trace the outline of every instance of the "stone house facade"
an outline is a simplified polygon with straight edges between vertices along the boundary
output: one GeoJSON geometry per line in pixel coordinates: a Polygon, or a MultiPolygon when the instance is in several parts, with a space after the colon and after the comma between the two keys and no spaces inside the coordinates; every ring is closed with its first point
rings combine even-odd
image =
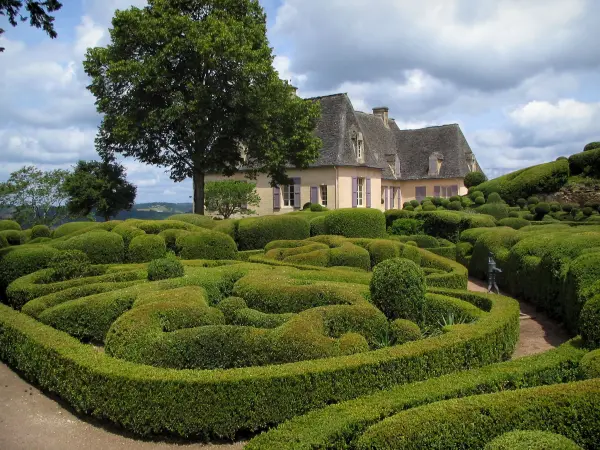
{"type": "MultiPolygon", "coordinates": [[[[375,208],[383,211],[402,207],[403,202],[435,196],[446,198],[467,192],[463,180],[470,171],[482,171],[459,126],[455,124],[431,127],[414,130],[401,130],[393,119],[388,117],[388,107],[374,108],[372,114],[356,111],[346,93],[308,99],[321,102],[322,116],[314,132],[324,141],[319,158],[305,170],[289,169],[288,174],[294,184],[272,188],[267,175],[261,175],[255,180],[262,204],[256,209],[259,215],[279,214],[301,209],[306,202],[318,203],[330,209],[351,208],[375,208]]],[[[217,175],[208,175],[205,181],[216,181],[224,178],[217,175]]],[[[244,172],[235,175],[232,179],[245,180],[244,172]]]]}

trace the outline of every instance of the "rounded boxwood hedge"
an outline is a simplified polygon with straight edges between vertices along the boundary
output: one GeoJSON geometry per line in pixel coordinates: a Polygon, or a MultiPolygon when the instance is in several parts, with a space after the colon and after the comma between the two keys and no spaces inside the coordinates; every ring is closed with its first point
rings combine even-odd
{"type": "Polygon", "coordinates": [[[53,281],[63,281],[82,277],[88,275],[91,267],[90,261],[86,254],[78,250],[66,250],[59,253],[51,258],[48,266],[53,272],[52,277],[53,281]]]}
{"type": "Polygon", "coordinates": [[[418,265],[408,259],[397,258],[385,260],[374,268],[370,285],[371,301],[390,319],[406,319],[418,323],[422,322],[426,288],[424,273],[418,265]]]}
{"type": "Polygon", "coordinates": [[[484,450],[583,450],[581,447],[571,440],[561,435],[549,432],[541,431],[514,431],[503,434],[486,445],[484,450]]]}
{"type": "Polygon", "coordinates": [[[350,238],[377,238],[385,236],[386,232],[386,221],[385,217],[381,211],[373,209],[351,208],[353,209],[341,209],[329,212],[325,217],[325,226],[327,234],[332,235],[338,235],[350,238]]]}
{"type": "Polygon", "coordinates": [[[498,226],[500,226],[509,227],[517,230],[530,225],[531,223],[525,219],[509,217],[498,221],[498,226]]]}
{"type": "Polygon", "coordinates": [[[305,239],[310,237],[310,224],[303,216],[282,215],[280,216],[268,216],[257,218],[249,218],[240,220],[238,224],[238,236],[239,250],[255,250],[264,248],[269,242],[277,240],[282,240],[305,239]]]}
{"type": "Polygon", "coordinates": [[[47,226],[43,225],[37,225],[31,228],[31,239],[42,238],[47,238],[51,236],[51,231],[47,226]]]}
{"type": "Polygon", "coordinates": [[[206,231],[201,233],[191,233],[182,235],[177,238],[176,244],[180,251],[181,258],[185,260],[207,259],[216,260],[235,260],[237,253],[236,244],[230,236],[217,232],[206,231]]]}
{"type": "Polygon", "coordinates": [[[171,229],[163,231],[159,234],[164,240],[166,244],[167,249],[174,252],[174,253],[178,254],[180,250],[177,246],[176,242],[179,237],[190,233],[189,231],[177,229],[171,229]]]}
{"type": "Polygon", "coordinates": [[[164,257],[167,249],[166,248],[165,240],[161,236],[152,234],[148,235],[145,234],[134,237],[131,241],[127,253],[129,261],[133,263],[143,263],[164,257]]]}
{"type": "Polygon", "coordinates": [[[19,223],[13,220],[0,220],[0,231],[12,230],[21,231],[22,229],[19,223]]]}
{"type": "Polygon", "coordinates": [[[182,222],[186,222],[190,224],[204,228],[210,229],[219,223],[208,216],[197,214],[176,214],[167,218],[167,220],[177,221],[182,222]]]}
{"type": "Polygon", "coordinates": [[[325,216],[320,216],[313,218],[310,222],[310,236],[313,237],[313,236],[326,235],[325,218],[325,216]]]}
{"type": "Polygon", "coordinates": [[[37,245],[30,246],[26,245],[12,249],[1,257],[0,262],[0,292],[4,291],[10,283],[23,276],[47,267],[53,257],[59,253],[57,249],[44,245],[37,245]]]}
{"type": "Polygon", "coordinates": [[[390,327],[390,333],[392,342],[394,345],[398,345],[403,344],[407,342],[414,341],[421,339],[422,335],[421,331],[418,325],[411,321],[403,319],[396,319],[391,322],[390,327]]]}
{"type": "Polygon", "coordinates": [[[591,349],[600,348],[600,295],[597,295],[586,302],[581,311],[579,326],[580,333],[587,347],[591,349]]]}
{"type": "Polygon", "coordinates": [[[146,232],[138,228],[125,224],[119,224],[112,229],[112,232],[119,234],[123,238],[125,249],[128,249],[131,242],[135,237],[145,235],[146,232]]]}
{"type": "Polygon", "coordinates": [[[71,234],[75,232],[90,229],[87,231],[91,231],[92,229],[100,227],[102,225],[99,223],[86,221],[84,222],[70,222],[59,226],[53,230],[52,235],[53,238],[56,239],[62,238],[71,234]]]}
{"type": "Polygon", "coordinates": [[[177,258],[172,257],[170,258],[162,258],[151,261],[148,266],[148,281],[154,281],[183,277],[185,273],[183,265],[177,258]]]}
{"type": "Polygon", "coordinates": [[[9,245],[7,238],[0,234],[0,249],[8,247],[10,244],[9,245]]]}
{"type": "Polygon", "coordinates": [[[25,241],[25,237],[22,231],[12,230],[5,230],[0,232],[0,236],[6,239],[9,245],[13,246],[16,245],[22,245],[25,241]]]}
{"type": "Polygon", "coordinates": [[[61,242],[53,243],[53,246],[62,250],[79,250],[85,253],[93,264],[110,264],[123,262],[125,253],[125,250],[123,238],[118,234],[105,231],[90,231],[61,242]]]}
{"type": "Polygon", "coordinates": [[[580,366],[582,372],[585,377],[589,379],[600,378],[600,349],[598,349],[588,353],[582,358],[580,366]]]}

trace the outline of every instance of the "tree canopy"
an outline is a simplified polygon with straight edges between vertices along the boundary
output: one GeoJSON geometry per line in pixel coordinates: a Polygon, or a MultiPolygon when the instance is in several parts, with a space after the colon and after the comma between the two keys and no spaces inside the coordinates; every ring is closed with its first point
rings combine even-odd
{"type": "Polygon", "coordinates": [[[206,209],[210,212],[215,212],[226,219],[235,214],[240,214],[245,215],[254,213],[249,207],[260,205],[260,197],[256,191],[256,184],[241,181],[225,180],[226,181],[207,182],[205,188],[205,203],[206,209]]]}
{"type": "Polygon", "coordinates": [[[266,17],[257,0],[150,0],[147,7],[118,11],[112,21],[111,41],[108,46],[89,49],[84,62],[85,71],[92,79],[89,89],[95,96],[98,111],[104,115],[96,141],[98,153],[105,159],[114,158],[116,154],[133,157],[144,163],[166,167],[174,181],[193,178],[195,212],[204,214],[204,177],[208,172],[231,176],[243,167],[251,178],[260,172],[270,175],[273,184],[288,183],[286,168],[292,166],[303,168],[317,158],[321,142],[313,133],[320,113],[320,105],[296,97],[291,86],[280,80],[272,64],[273,58],[266,35],[266,17]]]}
{"type": "MultiPolygon", "coordinates": [[[[54,28],[54,17],[48,13],[59,11],[62,5],[58,0],[46,0],[42,1],[26,0],[24,3],[23,0],[0,0],[0,16],[7,16],[9,22],[14,28],[19,21],[24,22],[29,19],[30,26],[41,28],[52,38],[56,38],[57,34],[54,28]],[[28,14],[28,17],[21,14],[21,10],[24,6],[28,14]]],[[[6,31],[0,27],[0,36],[6,31]]],[[[4,47],[0,47],[0,52],[4,51],[4,47]]]]}
{"type": "Polygon", "coordinates": [[[64,180],[70,172],[59,169],[45,172],[33,166],[27,166],[12,173],[7,181],[0,184],[0,206],[5,208],[14,209],[13,218],[23,225],[45,225],[50,226],[58,223],[68,216],[68,212],[65,206],[68,197],[64,188],[64,180]]]}
{"type": "Polygon", "coordinates": [[[65,190],[69,197],[67,207],[70,213],[75,216],[88,216],[92,211],[108,220],[117,215],[120,211],[125,210],[129,211],[133,207],[137,188],[126,180],[125,168],[121,164],[98,161],[79,161],[73,173],[68,176],[65,181],[65,190]]]}

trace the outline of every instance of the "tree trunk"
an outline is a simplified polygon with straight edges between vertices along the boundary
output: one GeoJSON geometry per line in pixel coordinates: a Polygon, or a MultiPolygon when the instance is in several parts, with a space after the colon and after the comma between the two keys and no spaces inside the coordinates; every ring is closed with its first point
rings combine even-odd
{"type": "Polygon", "coordinates": [[[104,217],[105,221],[106,222],[110,221],[110,217],[109,215],[105,215],[104,217]]]}
{"type": "Polygon", "coordinates": [[[194,214],[204,215],[204,184],[205,174],[199,171],[195,171],[193,177],[194,196],[193,197],[194,200],[193,209],[194,214]]]}

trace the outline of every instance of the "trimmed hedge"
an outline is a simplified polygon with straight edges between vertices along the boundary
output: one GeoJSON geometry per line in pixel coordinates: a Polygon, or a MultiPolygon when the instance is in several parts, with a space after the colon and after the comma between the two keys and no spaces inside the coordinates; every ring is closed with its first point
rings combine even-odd
{"type": "Polygon", "coordinates": [[[356,441],[368,427],[398,412],[441,400],[556,383],[575,381],[578,376],[578,364],[584,353],[570,342],[554,350],[541,354],[458,373],[428,379],[427,381],[398,386],[381,392],[323,408],[295,418],[250,440],[245,448],[249,450],[308,450],[318,448],[354,448],[356,441]]]}
{"type": "Polygon", "coordinates": [[[600,378],[600,349],[588,353],[584,356],[581,362],[581,370],[584,376],[589,379],[596,378],[600,378]]]}
{"type": "Polygon", "coordinates": [[[421,339],[422,335],[420,328],[417,324],[408,320],[402,319],[397,319],[392,321],[390,325],[390,332],[393,345],[400,345],[408,342],[415,341],[421,339]]]}
{"type": "Polygon", "coordinates": [[[52,258],[60,252],[52,247],[37,244],[32,246],[23,246],[16,248],[2,256],[0,260],[0,292],[4,292],[10,283],[23,276],[37,271],[44,268],[48,267],[52,258]]]}
{"type": "Polygon", "coordinates": [[[385,211],[384,215],[386,220],[386,227],[390,227],[393,223],[395,221],[399,219],[414,218],[415,213],[407,210],[401,210],[394,209],[385,211]]]}
{"type": "Polygon", "coordinates": [[[37,225],[31,228],[31,239],[42,238],[49,238],[51,235],[51,231],[47,226],[43,225],[37,225]]]}
{"type": "Polygon", "coordinates": [[[318,216],[310,221],[310,235],[311,237],[316,236],[328,234],[326,233],[325,220],[325,216],[318,216]]]}
{"type": "Polygon", "coordinates": [[[118,234],[123,238],[124,244],[126,250],[128,249],[131,242],[135,237],[139,236],[146,235],[146,232],[138,228],[125,224],[119,224],[112,229],[112,232],[118,234]]]}
{"type": "Polygon", "coordinates": [[[63,251],[53,256],[48,265],[48,267],[52,270],[51,281],[63,281],[75,278],[80,278],[88,275],[91,268],[91,264],[89,259],[86,254],[78,250],[66,250],[68,251],[63,251]]]}
{"type": "Polygon", "coordinates": [[[249,218],[240,220],[238,227],[238,236],[239,250],[255,250],[264,248],[270,242],[276,240],[282,240],[305,239],[310,237],[310,227],[309,222],[300,216],[280,215],[282,216],[268,216],[257,218],[249,218]]]}
{"type": "Polygon", "coordinates": [[[23,244],[25,241],[25,237],[22,231],[12,230],[5,230],[0,232],[0,237],[4,238],[8,243],[8,244],[12,246],[19,245],[23,244]]]}
{"type": "Polygon", "coordinates": [[[184,268],[181,262],[175,258],[159,258],[161,259],[156,259],[150,262],[148,266],[148,281],[154,281],[176,278],[184,276],[184,268]]]}
{"type": "Polygon", "coordinates": [[[75,232],[84,230],[91,231],[92,229],[100,227],[102,225],[99,223],[87,221],[85,222],[72,222],[66,223],[57,227],[52,233],[52,237],[55,239],[61,238],[69,235],[75,232]]]}
{"type": "Polygon", "coordinates": [[[584,450],[579,445],[564,436],[553,433],[541,431],[514,431],[503,434],[486,445],[484,450],[584,450]]]}
{"type": "Polygon", "coordinates": [[[509,431],[527,429],[537,429],[561,434],[588,448],[594,448],[600,439],[600,379],[524,389],[443,401],[402,412],[371,427],[358,439],[357,448],[382,449],[463,448],[481,448],[495,438],[509,431]]]}
{"type": "Polygon", "coordinates": [[[591,349],[600,348],[600,295],[596,295],[596,296],[587,301],[583,307],[581,312],[579,326],[580,332],[586,346],[591,349]]]}
{"type": "Polygon", "coordinates": [[[123,238],[119,234],[103,231],[90,231],[63,241],[51,244],[56,248],[63,250],[79,250],[85,253],[93,264],[110,264],[123,262],[125,251],[123,238]]]}
{"type": "Polygon", "coordinates": [[[167,218],[167,220],[175,221],[184,222],[200,227],[204,228],[211,229],[219,223],[219,221],[215,221],[209,216],[202,215],[196,214],[176,214],[167,218]]]}
{"type": "MultiPolygon", "coordinates": [[[[180,435],[229,436],[243,430],[254,430],[283,421],[303,412],[395,385],[501,360],[512,354],[518,335],[519,306],[514,300],[482,294],[471,294],[480,302],[487,301],[492,303],[490,312],[471,325],[451,328],[443,335],[398,346],[354,355],[282,365],[221,371],[178,371],[135,365],[103,354],[54,329],[41,325],[33,319],[0,304],[0,358],[22,373],[25,378],[38,382],[45,390],[58,394],[78,411],[85,411],[117,423],[138,434],[171,433],[180,435]]],[[[278,295],[281,290],[274,277],[257,272],[256,277],[278,295]]],[[[323,276],[335,276],[356,277],[355,273],[344,271],[324,271],[323,276]]],[[[239,272],[235,265],[218,271],[228,270],[239,272]]],[[[313,275],[291,270],[299,276],[313,275]]],[[[149,303],[131,310],[153,306],[149,303]]],[[[159,283],[173,283],[178,280],[167,280],[159,283]]],[[[348,290],[345,286],[341,291],[347,296],[348,290]]],[[[261,301],[265,297],[257,294],[256,298],[261,301]]],[[[303,284],[289,287],[301,289],[303,284]]],[[[199,279],[206,278],[203,271],[199,279]]]]}
{"type": "Polygon", "coordinates": [[[147,235],[145,234],[134,237],[131,241],[127,253],[129,261],[133,263],[143,263],[164,257],[167,251],[165,241],[160,235],[147,235]]]}
{"type": "Polygon", "coordinates": [[[498,226],[509,227],[517,230],[530,225],[530,222],[524,219],[520,218],[514,218],[510,217],[512,218],[507,218],[503,219],[498,222],[498,226]]]}
{"type": "Polygon", "coordinates": [[[569,164],[572,175],[578,175],[582,174],[586,176],[591,176],[596,177],[600,176],[600,149],[595,149],[576,154],[569,157],[569,164]]]}
{"type": "Polygon", "coordinates": [[[184,230],[173,229],[162,231],[159,235],[164,239],[167,249],[174,252],[174,253],[178,254],[180,249],[177,246],[176,242],[179,237],[185,235],[189,234],[191,232],[184,230]]]}
{"type": "Polygon", "coordinates": [[[332,235],[338,235],[350,238],[377,238],[384,237],[386,233],[386,219],[381,211],[373,209],[352,208],[350,209],[341,209],[329,212],[325,217],[325,226],[327,234],[332,235]]]}
{"type": "Polygon", "coordinates": [[[123,224],[138,228],[144,231],[148,234],[158,234],[163,231],[171,229],[181,229],[194,232],[203,231],[202,228],[186,222],[173,220],[150,220],[128,219],[123,224]]]}
{"type": "Polygon", "coordinates": [[[569,161],[561,160],[530,167],[508,174],[486,182],[474,187],[470,188],[468,192],[479,191],[483,192],[486,197],[493,192],[497,192],[506,201],[513,205],[520,198],[527,198],[539,193],[543,193],[556,192],[567,183],[569,175],[569,161]]]}
{"type": "Polygon", "coordinates": [[[11,220],[0,220],[0,231],[12,230],[21,231],[21,227],[19,223],[15,221],[11,220]]]}
{"type": "Polygon", "coordinates": [[[222,233],[206,231],[201,233],[192,233],[179,236],[176,241],[176,245],[180,250],[180,255],[182,259],[187,260],[203,259],[218,260],[236,260],[237,250],[235,243],[231,237],[222,233]]]}
{"type": "Polygon", "coordinates": [[[0,234],[0,249],[8,247],[10,244],[9,245],[7,238],[0,234]]]}

